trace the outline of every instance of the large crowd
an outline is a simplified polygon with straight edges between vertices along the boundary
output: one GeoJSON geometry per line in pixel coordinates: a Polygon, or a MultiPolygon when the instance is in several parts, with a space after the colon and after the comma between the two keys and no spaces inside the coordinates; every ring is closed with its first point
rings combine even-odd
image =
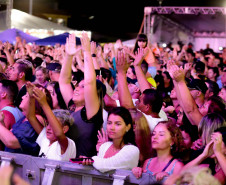
{"type": "MultiPolygon", "coordinates": [[[[201,51],[194,51],[192,43],[185,43],[179,42],[175,44],[169,43],[166,47],[162,47],[157,43],[149,43],[146,34],[138,34],[134,48],[125,47],[120,39],[113,43],[107,43],[102,46],[95,42],[90,40],[87,34],[83,33],[81,37],[81,45],[76,44],[75,34],[70,34],[65,44],[52,46],[41,46],[34,43],[30,44],[18,37],[15,44],[0,42],[0,149],[4,151],[41,157],[54,160],[71,161],[75,158],[80,158],[83,165],[91,165],[100,172],[106,172],[117,169],[131,170],[136,178],[141,178],[143,173],[151,174],[153,181],[166,185],[175,184],[206,184],[213,185],[226,183],[226,47],[219,53],[215,52],[208,43],[201,51]]],[[[15,175],[14,181],[26,184],[20,177],[15,175]]],[[[5,172],[12,172],[12,168],[6,168],[5,172]]],[[[4,173],[0,169],[0,177],[4,173]]]]}

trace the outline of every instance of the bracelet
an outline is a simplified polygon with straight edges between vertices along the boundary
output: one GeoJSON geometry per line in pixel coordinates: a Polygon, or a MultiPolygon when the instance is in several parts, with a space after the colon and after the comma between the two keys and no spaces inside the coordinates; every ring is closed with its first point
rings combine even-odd
{"type": "Polygon", "coordinates": [[[93,54],[90,56],[95,57],[96,57],[96,54],[93,54]]]}

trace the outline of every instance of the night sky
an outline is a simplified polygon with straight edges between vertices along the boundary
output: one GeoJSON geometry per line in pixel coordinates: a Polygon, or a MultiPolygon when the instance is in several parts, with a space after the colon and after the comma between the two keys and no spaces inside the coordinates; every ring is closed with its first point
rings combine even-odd
{"type": "MultiPolygon", "coordinates": [[[[39,14],[49,12],[53,13],[56,12],[63,12],[71,16],[68,21],[68,27],[78,30],[87,30],[92,31],[92,36],[94,40],[99,41],[104,41],[108,42],[115,41],[119,38],[123,40],[133,39],[139,31],[141,26],[144,14],[144,7],[149,6],[159,6],[159,0],[106,0],[104,1],[86,0],[36,0],[33,2],[34,8],[34,13],[39,14]],[[48,8],[50,4],[55,4],[54,9],[48,8]]],[[[164,6],[221,6],[226,6],[226,0],[163,0],[161,5],[164,6]]],[[[28,10],[28,4],[29,0],[14,0],[14,7],[20,10],[27,12],[28,10]]]]}

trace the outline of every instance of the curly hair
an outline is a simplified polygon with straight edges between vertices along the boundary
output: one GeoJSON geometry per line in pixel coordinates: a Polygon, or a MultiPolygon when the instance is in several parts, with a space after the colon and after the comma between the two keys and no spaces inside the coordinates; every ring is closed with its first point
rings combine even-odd
{"type": "Polygon", "coordinates": [[[170,133],[172,140],[174,144],[171,147],[171,155],[177,158],[181,156],[180,155],[185,149],[183,138],[181,131],[171,120],[167,121],[162,121],[157,124],[165,124],[167,129],[170,133]]]}

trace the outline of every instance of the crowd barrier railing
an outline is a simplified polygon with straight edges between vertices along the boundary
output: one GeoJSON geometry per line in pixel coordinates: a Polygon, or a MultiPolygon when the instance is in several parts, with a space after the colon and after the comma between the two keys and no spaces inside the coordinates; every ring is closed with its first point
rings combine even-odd
{"type": "Polygon", "coordinates": [[[141,178],[137,179],[130,170],[114,170],[107,173],[102,173],[97,170],[91,166],[85,166],[78,164],[67,162],[52,160],[20,154],[11,153],[7,152],[0,151],[1,167],[9,165],[13,166],[15,170],[15,173],[19,174],[21,177],[32,185],[109,185],[111,184],[115,185],[132,184],[140,184],[144,185],[154,183],[154,178],[149,174],[143,173],[141,178]]]}

